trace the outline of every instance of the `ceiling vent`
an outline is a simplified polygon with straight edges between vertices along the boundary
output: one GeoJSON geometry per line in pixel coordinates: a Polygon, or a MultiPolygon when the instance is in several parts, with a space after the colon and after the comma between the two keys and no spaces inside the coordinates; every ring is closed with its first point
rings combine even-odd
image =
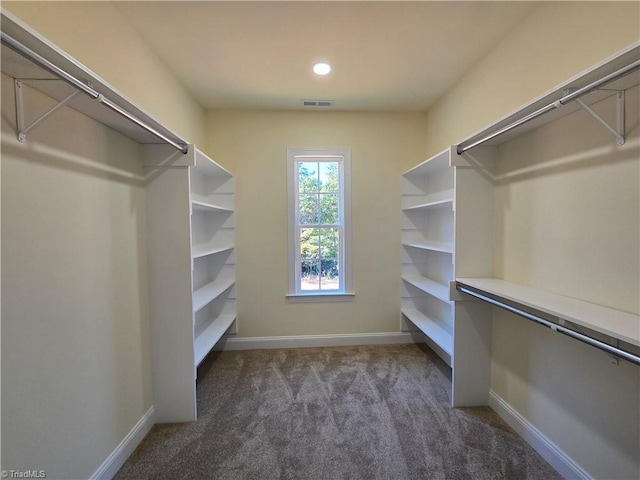
{"type": "Polygon", "coordinates": [[[302,107],[324,107],[322,108],[331,107],[333,104],[333,100],[301,100],[301,103],[302,107]]]}

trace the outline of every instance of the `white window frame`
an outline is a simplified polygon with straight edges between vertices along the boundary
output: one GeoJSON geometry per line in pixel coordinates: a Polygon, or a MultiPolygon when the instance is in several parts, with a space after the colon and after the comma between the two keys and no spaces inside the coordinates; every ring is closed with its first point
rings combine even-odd
{"type": "Polygon", "coordinates": [[[287,297],[292,301],[340,301],[349,300],[355,295],[352,291],[351,258],[351,151],[347,148],[287,148],[288,217],[289,290],[287,297]],[[298,162],[317,161],[338,162],[340,166],[340,221],[338,226],[340,233],[339,261],[340,277],[340,288],[336,290],[301,290],[301,273],[298,208],[298,162]]]}

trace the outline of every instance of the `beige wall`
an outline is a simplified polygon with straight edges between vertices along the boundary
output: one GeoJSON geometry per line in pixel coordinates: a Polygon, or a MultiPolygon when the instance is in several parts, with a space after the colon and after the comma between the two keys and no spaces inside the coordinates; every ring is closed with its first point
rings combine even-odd
{"type": "MultiPolygon", "coordinates": [[[[495,273],[498,277],[637,314],[640,300],[640,189],[639,88],[627,91],[627,142],[618,148],[613,137],[584,112],[578,112],[500,146],[495,199],[496,242],[495,273]]],[[[640,464],[640,368],[623,360],[616,367],[608,356],[598,350],[497,310],[494,322],[492,389],[596,478],[624,479],[637,477],[640,464]]],[[[616,113],[614,97],[593,106],[605,118],[613,122],[616,113]]]]}
{"type": "Polygon", "coordinates": [[[521,24],[457,83],[451,90],[428,111],[427,138],[429,155],[437,153],[448,146],[459,142],[530,101],[635,41],[640,40],[639,2],[605,2],[541,2],[521,24]]]}
{"type": "MultiPolygon", "coordinates": [[[[628,99],[628,109],[634,112],[627,125],[634,140],[622,148],[585,114],[572,116],[567,123],[552,124],[545,129],[501,147],[500,176],[496,188],[496,276],[633,312],[638,313],[639,238],[638,102],[637,93],[628,99]]],[[[615,367],[604,353],[496,309],[493,332],[492,390],[595,478],[635,478],[639,474],[639,368],[624,362],[615,367]]],[[[591,3],[555,2],[540,4],[524,22],[505,39],[426,114],[428,151],[433,153],[468,136],[598,62],[640,39],[639,3],[591,3]]]]}
{"type": "MultiPolygon", "coordinates": [[[[61,110],[29,134],[26,144],[17,142],[12,79],[2,74],[2,187],[2,468],[6,470],[45,470],[49,479],[89,478],[114,450],[152,405],[150,375],[146,254],[145,189],[136,143],[70,109],[61,110]]],[[[25,86],[26,118],[30,119],[55,103],[25,86]]]]}
{"type": "Polygon", "coordinates": [[[228,167],[236,176],[236,223],[239,334],[244,337],[261,336],[389,332],[399,332],[400,194],[400,176],[403,163],[416,164],[424,159],[424,116],[420,114],[363,114],[355,113],[210,111],[207,115],[208,149],[216,160],[228,167]],[[352,150],[352,214],[353,286],[356,296],[354,302],[289,304],[285,301],[288,285],[286,147],[346,147],[352,150]]]}
{"type": "Polygon", "coordinates": [[[204,112],[190,94],[129,25],[126,19],[111,2],[65,2],[61,1],[39,2],[3,2],[2,9],[12,14],[75,58],[111,85],[123,95],[164,125],[189,142],[204,146],[204,112]]]}

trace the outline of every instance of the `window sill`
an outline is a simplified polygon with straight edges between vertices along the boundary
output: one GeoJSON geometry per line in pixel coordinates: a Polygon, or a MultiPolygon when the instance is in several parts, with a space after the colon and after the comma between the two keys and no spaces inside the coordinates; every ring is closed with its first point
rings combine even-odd
{"type": "Polygon", "coordinates": [[[349,302],[355,300],[355,293],[340,293],[332,292],[330,293],[309,293],[287,294],[286,297],[288,303],[318,303],[341,302],[349,302]]]}

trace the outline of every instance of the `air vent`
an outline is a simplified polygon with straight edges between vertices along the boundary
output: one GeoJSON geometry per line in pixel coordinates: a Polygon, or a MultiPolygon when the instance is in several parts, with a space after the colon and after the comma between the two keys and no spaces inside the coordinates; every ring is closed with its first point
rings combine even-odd
{"type": "Polygon", "coordinates": [[[330,107],[334,104],[332,100],[301,100],[301,105],[304,107],[330,107]]]}

